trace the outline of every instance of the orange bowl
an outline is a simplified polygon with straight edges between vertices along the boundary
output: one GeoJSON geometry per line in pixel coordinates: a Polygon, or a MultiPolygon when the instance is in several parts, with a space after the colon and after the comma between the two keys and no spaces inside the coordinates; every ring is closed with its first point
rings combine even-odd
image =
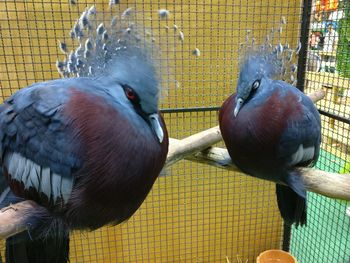
{"type": "Polygon", "coordinates": [[[282,250],[269,250],[262,252],[257,258],[257,263],[297,263],[297,260],[289,253],[282,250]]]}

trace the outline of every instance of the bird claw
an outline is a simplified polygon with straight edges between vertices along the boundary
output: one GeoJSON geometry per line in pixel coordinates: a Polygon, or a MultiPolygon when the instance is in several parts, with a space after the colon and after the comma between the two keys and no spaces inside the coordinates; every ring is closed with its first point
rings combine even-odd
{"type": "Polygon", "coordinates": [[[1,209],[0,212],[3,213],[7,211],[7,210],[14,209],[12,210],[16,211],[19,209],[17,208],[11,204],[10,205],[1,209]]]}

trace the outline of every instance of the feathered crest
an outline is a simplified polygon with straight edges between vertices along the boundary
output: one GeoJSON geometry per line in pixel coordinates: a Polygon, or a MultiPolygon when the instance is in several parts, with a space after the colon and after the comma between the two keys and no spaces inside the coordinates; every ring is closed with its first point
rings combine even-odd
{"type": "Polygon", "coordinates": [[[56,65],[58,70],[62,77],[90,77],[99,76],[108,73],[110,66],[116,63],[119,58],[125,58],[126,55],[141,56],[140,59],[147,61],[151,67],[156,60],[152,60],[151,57],[156,56],[157,49],[152,39],[151,31],[146,29],[142,26],[135,23],[134,10],[131,8],[126,9],[122,14],[118,14],[112,17],[111,21],[107,22],[100,22],[98,18],[98,14],[94,5],[85,9],[75,23],[70,33],[70,37],[77,42],[77,47],[69,52],[65,43],[59,41],[59,46],[62,52],[66,55],[64,61],[57,61],[56,65]]]}
{"type": "MultiPolygon", "coordinates": [[[[170,69],[169,60],[162,57],[161,50],[165,42],[166,57],[170,56],[169,51],[169,43],[175,42],[173,47],[182,46],[185,38],[183,32],[177,25],[173,25],[173,31],[169,27],[171,12],[165,9],[161,9],[154,12],[158,17],[158,24],[155,28],[151,21],[155,21],[148,15],[144,17],[145,14],[138,12],[133,8],[128,8],[123,12],[115,11],[114,8],[120,1],[110,1],[110,12],[99,14],[95,6],[87,7],[80,15],[73,25],[69,33],[69,37],[73,40],[74,49],[70,50],[68,47],[71,41],[59,41],[59,48],[64,55],[64,58],[56,62],[56,67],[60,75],[65,78],[72,77],[95,77],[109,75],[112,73],[120,76],[120,71],[136,64],[124,64],[129,58],[137,56],[141,63],[137,63],[137,68],[145,74],[152,72],[152,76],[158,83],[162,83],[162,88],[158,87],[161,97],[166,96],[170,87],[178,88],[177,81],[173,79],[169,71],[170,69]],[[163,34],[174,34],[174,36],[164,37],[163,34]],[[149,23],[149,27],[145,26],[149,23]],[[159,40],[163,42],[156,42],[159,40]]],[[[194,57],[198,58],[201,54],[197,47],[192,53],[194,57]]],[[[175,53],[175,49],[170,51],[175,53]]]]}
{"type": "Polygon", "coordinates": [[[301,46],[300,41],[295,48],[292,48],[289,43],[282,44],[281,38],[283,29],[286,23],[285,17],[282,17],[277,30],[271,29],[270,33],[266,36],[264,42],[260,44],[256,42],[255,38],[251,34],[250,30],[247,31],[245,42],[240,44],[239,51],[240,56],[239,58],[239,62],[241,69],[248,66],[253,59],[255,61],[254,65],[258,67],[257,70],[263,70],[265,74],[269,76],[270,78],[283,80],[296,86],[296,79],[297,67],[296,62],[301,46]]]}

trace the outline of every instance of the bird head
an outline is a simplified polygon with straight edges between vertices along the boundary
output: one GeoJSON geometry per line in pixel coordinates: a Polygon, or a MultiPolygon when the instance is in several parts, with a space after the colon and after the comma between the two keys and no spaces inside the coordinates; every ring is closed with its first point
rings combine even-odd
{"type": "MultiPolygon", "coordinates": [[[[71,33],[71,37],[79,41],[79,47],[70,53],[68,61],[57,62],[57,67],[61,75],[65,77],[70,76],[96,78],[103,86],[110,94],[114,93],[122,103],[131,107],[150,125],[159,141],[163,142],[164,134],[161,124],[162,122],[158,116],[159,80],[154,57],[158,55],[157,53],[159,49],[148,36],[149,30],[143,25],[138,23],[132,8],[126,9],[121,16],[115,15],[110,22],[103,19],[102,23],[97,22],[96,8],[93,6],[84,11],[73,27],[71,33]],[[117,86],[119,90],[115,90],[117,86]]],[[[60,49],[67,53],[67,48],[60,43],[60,49]]]]}
{"type": "Polygon", "coordinates": [[[256,94],[260,87],[263,79],[266,77],[270,77],[274,75],[275,71],[273,63],[270,63],[267,57],[265,57],[259,54],[255,54],[253,55],[249,55],[244,61],[240,69],[239,77],[237,85],[236,96],[236,105],[234,109],[234,116],[236,117],[243,106],[256,94]]]}
{"type": "Polygon", "coordinates": [[[132,105],[135,110],[152,128],[160,143],[163,141],[164,135],[163,129],[161,125],[161,121],[158,112],[159,86],[157,75],[153,60],[149,57],[145,51],[133,46],[127,46],[126,49],[118,54],[111,64],[110,69],[107,73],[107,77],[121,86],[124,92],[126,98],[132,105]]]}

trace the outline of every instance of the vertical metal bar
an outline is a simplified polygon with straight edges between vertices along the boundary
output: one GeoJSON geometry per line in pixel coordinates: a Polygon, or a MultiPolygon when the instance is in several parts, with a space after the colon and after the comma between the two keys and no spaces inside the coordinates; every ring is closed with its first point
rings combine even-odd
{"type": "Polygon", "coordinates": [[[297,88],[302,91],[304,91],[305,77],[306,70],[307,52],[308,48],[309,30],[311,12],[312,4],[312,0],[303,0],[302,25],[301,23],[300,39],[301,47],[301,48],[299,52],[298,62],[297,83],[297,88]]]}

